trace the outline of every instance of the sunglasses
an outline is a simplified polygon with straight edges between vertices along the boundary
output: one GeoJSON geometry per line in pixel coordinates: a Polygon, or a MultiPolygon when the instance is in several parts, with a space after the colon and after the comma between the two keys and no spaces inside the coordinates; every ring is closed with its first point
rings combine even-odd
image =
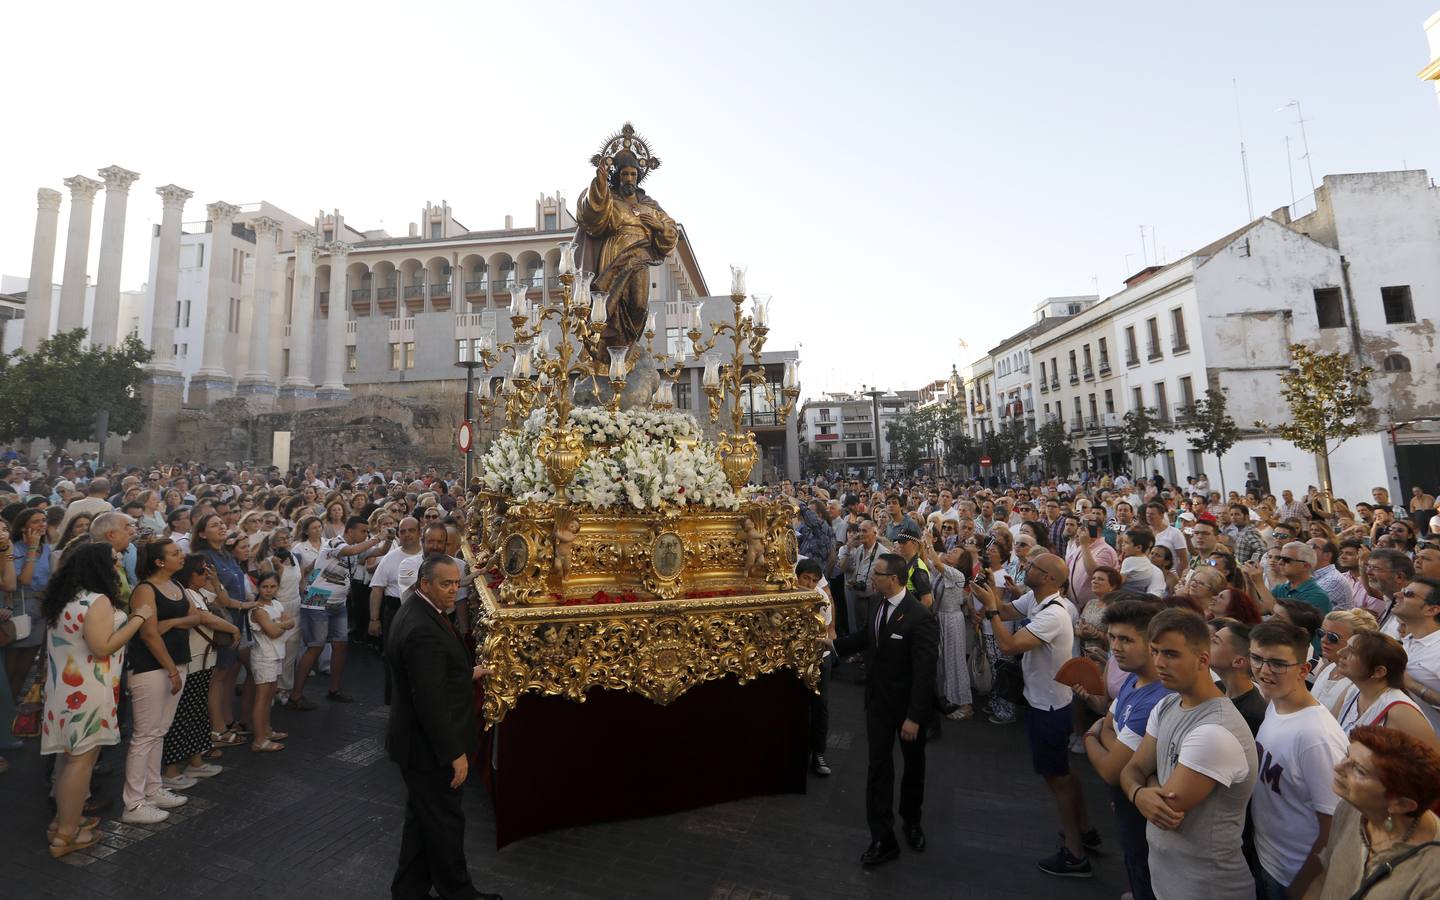
{"type": "Polygon", "coordinates": [[[1342,642],[1342,638],[1339,633],[1332,631],[1322,631],[1321,636],[1323,643],[1338,644],[1342,642]]]}
{"type": "Polygon", "coordinates": [[[1301,560],[1285,556],[1276,556],[1275,560],[1282,563],[1295,563],[1302,562],[1301,560]]]}

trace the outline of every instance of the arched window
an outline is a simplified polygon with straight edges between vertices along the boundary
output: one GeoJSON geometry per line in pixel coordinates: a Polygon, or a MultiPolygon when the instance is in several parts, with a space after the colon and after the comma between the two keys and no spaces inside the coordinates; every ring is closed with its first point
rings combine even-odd
{"type": "Polygon", "coordinates": [[[1382,365],[1385,372],[1407,372],[1411,370],[1411,364],[1406,356],[1399,354],[1393,354],[1386,357],[1383,361],[1382,365]]]}

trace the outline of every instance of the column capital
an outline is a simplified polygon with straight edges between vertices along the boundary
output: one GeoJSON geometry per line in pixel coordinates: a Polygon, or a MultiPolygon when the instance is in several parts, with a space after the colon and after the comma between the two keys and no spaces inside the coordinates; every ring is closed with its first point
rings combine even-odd
{"type": "Polygon", "coordinates": [[[97,171],[104,181],[107,192],[113,191],[123,193],[127,192],[132,184],[140,177],[139,173],[134,172],[115,165],[108,166],[97,171]]]}
{"type": "Polygon", "coordinates": [[[162,198],[162,203],[165,208],[174,208],[182,211],[186,202],[193,196],[193,192],[172,183],[155,189],[157,195],[162,198]]]}
{"type": "Polygon", "coordinates": [[[281,222],[271,217],[265,216],[260,216],[251,221],[251,226],[256,233],[257,237],[273,238],[281,226],[281,222]]]}
{"type": "Polygon", "coordinates": [[[38,189],[37,194],[38,208],[44,210],[58,210],[61,204],[62,196],[59,192],[52,189],[43,187],[38,189]]]}
{"type": "Polygon", "coordinates": [[[225,224],[233,221],[240,213],[240,207],[219,200],[206,206],[209,221],[219,224],[225,224]]]}
{"type": "Polygon", "coordinates": [[[297,229],[293,234],[297,256],[297,258],[302,251],[314,253],[317,235],[313,229],[305,228],[297,229]]]}
{"type": "Polygon", "coordinates": [[[345,258],[353,249],[353,245],[349,243],[341,241],[332,241],[323,245],[323,251],[330,256],[334,258],[341,259],[345,258]]]}
{"type": "Polygon", "coordinates": [[[105,185],[101,182],[79,174],[63,180],[63,184],[70,189],[72,201],[77,202],[89,202],[93,200],[99,190],[105,185]]]}

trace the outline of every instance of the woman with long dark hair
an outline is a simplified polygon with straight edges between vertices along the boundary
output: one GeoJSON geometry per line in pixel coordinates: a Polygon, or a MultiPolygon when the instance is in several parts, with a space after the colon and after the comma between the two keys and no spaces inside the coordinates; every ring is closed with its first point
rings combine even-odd
{"type": "Polygon", "coordinates": [[[51,855],[58,858],[99,841],[98,819],[81,819],[94,764],[101,747],[120,743],[117,707],[126,646],[153,614],[153,609],[128,614],[118,603],[120,588],[113,548],[105,542],[78,547],[41,596],[41,607],[48,629],[44,725],[41,738],[41,754],[64,754],[55,782],[56,815],[49,843],[51,855]]]}
{"type": "MultiPolygon", "coordinates": [[[[182,790],[193,786],[196,779],[212,777],[220,773],[221,767],[205,760],[218,757],[219,751],[213,749],[208,704],[209,687],[221,633],[237,640],[240,630],[229,620],[210,608],[214,595],[203,590],[208,583],[205,559],[200,554],[187,555],[173,579],[192,607],[191,614],[196,622],[188,631],[190,660],[185,667],[185,683],[173,722],[164,737],[162,755],[163,774],[162,783],[167,789],[182,790]]],[[[216,610],[224,611],[217,603],[216,610]]]]}
{"type": "Polygon", "coordinates": [[[14,615],[29,615],[31,624],[30,634],[25,638],[14,641],[5,648],[5,667],[13,698],[17,700],[42,644],[44,630],[42,626],[41,597],[50,579],[52,562],[45,514],[42,510],[31,508],[18,511],[9,528],[20,603],[11,603],[14,615]]]}
{"type": "MultiPolygon", "coordinates": [[[[199,553],[207,560],[210,580],[209,588],[215,595],[227,618],[244,634],[243,617],[255,605],[249,602],[246,573],[231,551],[240,538],[238,534],[233,538],[228,537],[226,525],[219,515],[211,513],[200,517],[194,524],[190,547],[192,553],[199,553]]],[[[218,648],[207,699],[211,720],[212,741],[224,747],[239,744],[249,733],[234,715],[234,688],[240,665],[237,644],[218,648]]]]}

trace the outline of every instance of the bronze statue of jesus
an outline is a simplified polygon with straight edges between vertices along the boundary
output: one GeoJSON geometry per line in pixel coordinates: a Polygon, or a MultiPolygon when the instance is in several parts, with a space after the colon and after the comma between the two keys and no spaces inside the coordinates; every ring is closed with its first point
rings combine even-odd
{"type": "MultiPolygon", "coordinates": [[[[648,267],[661,265],[678,243],[677,225],[639,185],[651,168],[628,148],[598,162],[594,179],[577,204],[577,265],[583,270],[597,273],[591,289],[608,293],[606,324],[601,348],[631,346],[641,339],[647,320],[650,280],[648,267]]],[[[608,357],[595,359],[596,365],[608,365],[608,357]]]]}

